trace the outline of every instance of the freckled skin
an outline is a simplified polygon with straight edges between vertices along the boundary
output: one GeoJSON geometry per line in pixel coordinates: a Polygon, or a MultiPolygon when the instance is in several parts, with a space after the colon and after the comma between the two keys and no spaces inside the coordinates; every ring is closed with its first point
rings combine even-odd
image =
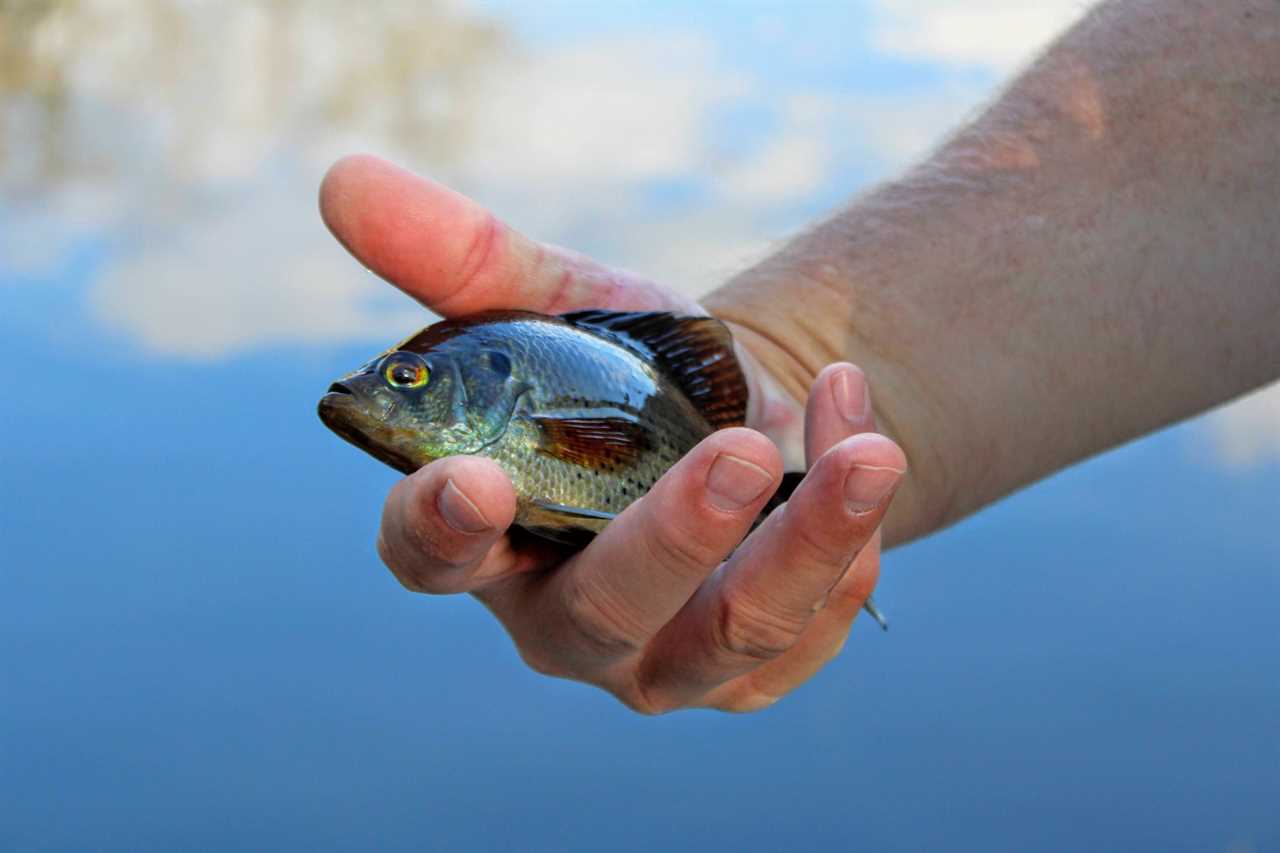
{"type": "Polygon", "coordinates": [[[671,465],[714,430],[706,418],[644,348],[621,335],[576,326],[560,318],[524,312],[489,312],[462,320],[442,322],[429,327],[340,381],[320,402],[320,416],[333,431],[405,473],[447,455],[468,454],[492,457],[510,477],[518,497],[516,524],[558,539],[557,532],[590,535],[650,488],[671,465]],[[632,431],[628,447],[590,446],[586,458],[565,459],[552,448],[540,419],[587,419],[605,418],[632,431]],[[414,364],[417,357],[424,361],[430,377],[421,388],[394,387],[387,374],[397,359],[414,364]],[[603,515],[596,518],[547,511],[547,505],[574,507],[603,515]]]}

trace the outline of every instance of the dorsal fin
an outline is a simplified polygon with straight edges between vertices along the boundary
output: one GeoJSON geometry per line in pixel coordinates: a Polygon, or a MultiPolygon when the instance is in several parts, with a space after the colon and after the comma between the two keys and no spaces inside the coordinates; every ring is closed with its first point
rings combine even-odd
{"type": "Polygon", "coordinates": [[[667,312],[618,312],[602,310],[587,310],[561,315],[566,322],[595,331],[602,331],[652,358],[685,394],[714,429],[741,425],[745,420],[748,392],[744,375],[734,353],[732,337],[727,327],[719,320],[708,316],[680,316],[667,312]]]}

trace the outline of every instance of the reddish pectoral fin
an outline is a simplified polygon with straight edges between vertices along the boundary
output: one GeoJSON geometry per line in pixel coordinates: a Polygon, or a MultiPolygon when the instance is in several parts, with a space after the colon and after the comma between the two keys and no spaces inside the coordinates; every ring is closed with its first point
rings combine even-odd
{"type": "Polygon", "coordinates": [[[634,463],[644,451],[650,448],[648,432],[636,421],[619,417],[583,418],[564,418],[535,416],[531,419],[539,430],[541,440],[538,451],[559,459],[592,468],[601,468],[634,463]]]}

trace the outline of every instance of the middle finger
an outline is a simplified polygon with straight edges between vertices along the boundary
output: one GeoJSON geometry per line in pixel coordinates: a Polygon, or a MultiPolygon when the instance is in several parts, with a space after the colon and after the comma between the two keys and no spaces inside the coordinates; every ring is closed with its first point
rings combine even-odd
{"type": "Polygon", "coordinates": [[[839,443],[819,459],[789,501],[755,532],[710,583],[706,583],[647,649],[637,677],[649,702],[659,707],[676,707],[694,702],[719,685],[782,655],[795,645],[857,554],[870,542],[906,466],[901,450],[886,437],[862,433],[839,443]]]}

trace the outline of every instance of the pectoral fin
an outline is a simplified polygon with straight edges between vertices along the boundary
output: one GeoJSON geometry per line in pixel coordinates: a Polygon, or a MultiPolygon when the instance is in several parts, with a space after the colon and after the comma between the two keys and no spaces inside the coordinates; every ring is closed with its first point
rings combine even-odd
{"type": "Polygon", "coordinates": [[[631,465],[651,446],[647,431],[637,421],[621,417],[574,417],[570,418],[536,415],[529,418],[538,429],[540,437],[539,451],[565,461],[592,468],[602,468],[618,464],[631,465]]]}

